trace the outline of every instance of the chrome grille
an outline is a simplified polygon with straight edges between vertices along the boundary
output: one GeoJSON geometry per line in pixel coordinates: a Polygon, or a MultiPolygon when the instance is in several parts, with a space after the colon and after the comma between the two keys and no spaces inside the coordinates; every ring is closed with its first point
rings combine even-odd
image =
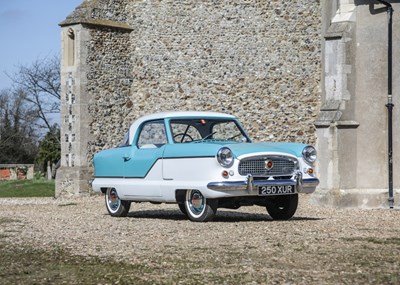
{"type": "Polygon", "coordinates": [[[278,176],[291,175],[295,172],[297,165],[297,161],[284,157],[261,157],[263,158],[256,157],[258,158],[253,158],[242,160],[239,164],[239,175],[246,175],[250,174],[253,176],[278,176]],[[273,161],[273,167],[268,170],[265,166],[265,162],[269,160],[273,161]]]}

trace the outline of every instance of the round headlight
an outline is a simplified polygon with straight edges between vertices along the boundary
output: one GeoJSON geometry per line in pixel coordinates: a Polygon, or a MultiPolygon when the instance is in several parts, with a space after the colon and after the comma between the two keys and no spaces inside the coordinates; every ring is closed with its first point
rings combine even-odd
{"type": "Polygon", "coordinates": [[[315,148],[311,146],[308,146],[304,148],[302,152],[303,156],[303,157],[306,161],[310,163],[314,163],[316,161],[317,157],[317,152],[315,148]]]}
{"type": "Polygon", "coordinates": [[[229,148],[225,147],[222,148],[217,151],[217,159],[221,166],[225,167],[227,168],[232,166],[234,161],[233,153],[232,152],[229,148]]]}

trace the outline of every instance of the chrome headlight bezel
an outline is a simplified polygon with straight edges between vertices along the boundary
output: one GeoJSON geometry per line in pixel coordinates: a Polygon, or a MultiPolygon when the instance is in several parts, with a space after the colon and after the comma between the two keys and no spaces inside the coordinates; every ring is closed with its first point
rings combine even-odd
{"type": "Polygon", "coordinates": [[[219,149],[216,156],[218,161],[220,165],[226,168],[228,168],[232,166],[234,162],[234,157],[232,152],[230,148],[226,147],[223,147],[219,149]]]}
{"type": "Polygon", "coordinates": [[[303,150],[302,152],[303,158],[305,161],[311,164],[312,164],[316,161],[317,157],[317,153],[316,149],[312,146],[306,146],[303,150]]]}

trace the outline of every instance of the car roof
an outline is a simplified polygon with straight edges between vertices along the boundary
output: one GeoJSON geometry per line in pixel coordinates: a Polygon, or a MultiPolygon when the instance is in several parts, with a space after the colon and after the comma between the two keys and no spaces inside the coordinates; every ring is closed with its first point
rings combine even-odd
{"type": "Polygon", "coordinates": [[[138,119],[137,121],[144,121],[158,119],[172,118],[193,117],[208,117],[229,118],[236,118],[235,116],[228,114],[215,112],[193,111],[174,111],[170,112],[162,112],[144,116],[138,119]]]}
{"type": "Polygon", "coordinates": [[[143,116],[136,120],[132,125],[132,127],[136,126],[137,127],[145,121],[162,119],[171,118],[198,118],[196,117],[203,118],[211,117],[214,118],[228,118],[235,119],[236,117],[232,115],[223,113],[213,112],[191,111],[174,111],[172,112],[161,112],[143,116]]]}
{"type": "Polygon", "coordinates": [[[144,122],[154,120],[160,120],[168,118],[219,118],[236,119],[236,117],[232,115],[224,113],[215,112],[195,111],[172,111],[170,112],[161,112],[143,116],[139,118],[130,126],[129,133],[129,143],[131,144],[136,131],[139,126],[144,122]]]}

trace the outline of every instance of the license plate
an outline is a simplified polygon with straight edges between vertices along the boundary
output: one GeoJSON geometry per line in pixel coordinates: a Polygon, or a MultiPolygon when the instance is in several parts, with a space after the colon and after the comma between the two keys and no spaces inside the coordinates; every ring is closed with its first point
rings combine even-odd
{"type": "Polygon", "coordinates": [[[295,185],[281,185],[277,186],[259,186],[258,191],[259,189],[259,195],[263,196],[274,195],[278,195],[293,194],[297,193],[295,191],[295,185]]]}

